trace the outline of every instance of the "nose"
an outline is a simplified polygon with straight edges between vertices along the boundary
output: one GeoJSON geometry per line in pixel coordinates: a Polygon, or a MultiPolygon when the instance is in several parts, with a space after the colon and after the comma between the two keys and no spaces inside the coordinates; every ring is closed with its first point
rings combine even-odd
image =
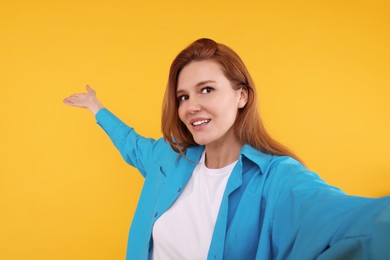
{"type": "Polygon", "coordinates": [[[194,114],[200,111],[202,107],[198,99],[194,98],[195,97],[190,97],[187,101],[187,105],[186,109],[187,113],[192,114],[194,114]]]}

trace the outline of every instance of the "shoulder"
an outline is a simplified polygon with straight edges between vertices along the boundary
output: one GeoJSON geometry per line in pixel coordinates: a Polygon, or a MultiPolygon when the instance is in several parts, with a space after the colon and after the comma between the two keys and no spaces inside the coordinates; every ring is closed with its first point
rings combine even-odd
{"type": "Polygon", "coordinates": [[[247,161],[258,166],[260,174],[266,179],[266,186],[271,190],[277,190],[278,193],[282,189],[301,189],[314,188],[337,189],[328,185],[327,183],[320,178],[318,174],[312,171],[295,159],[289,156],[280,156],[268,154],[258,150],[250,146],[245,145],[242,150],[242,156],[246,157],[245,161],[247,161]]]}
{"type": "Polygon", "coordinates": [[[253,147],[248,145],[244,145],[241,151],[241,155],[245,157],[248,160],[257,165],[260,169],[261,173],[266,175],[271,174],[287,174],[306,173],[310,175],[315,174],[310,172],[305,166],[295,159],[289,156],[279,156],[265,153],[253,147]]]}

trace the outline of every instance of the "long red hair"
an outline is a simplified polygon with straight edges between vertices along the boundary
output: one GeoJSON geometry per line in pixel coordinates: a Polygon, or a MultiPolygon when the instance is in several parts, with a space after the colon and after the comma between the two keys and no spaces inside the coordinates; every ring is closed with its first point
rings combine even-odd
{"type": "Polygon", "coordinates": [[[293,152],[273,139],[267,132],[259,115],[257,102],[256,87],[245,65],[239,56],[230,48],[225,45],[216,42],[210,39],[202,38],[194,42],[178,54],[171,64],[167,86],[165,92],[163,103],[162,120],[162,131],[165,139],[176,152],[183,154],[188,147],[192,145],[197,145],[188,129],[181,121],[178,114],[179,101],[176,95],[177,83],[179,74],[184,67],[191,62],[205,60],[213,60],[220,64],[223,70],[224,74],[229,80],[235,89],[245,88],[248,93],[248,100],[245,106],[239,110],[236,121],[233,127],[237,136],[242,144],[248,144],[259,150],[269,154],[278,155],[287,155],[301,161],[293,152]]]}

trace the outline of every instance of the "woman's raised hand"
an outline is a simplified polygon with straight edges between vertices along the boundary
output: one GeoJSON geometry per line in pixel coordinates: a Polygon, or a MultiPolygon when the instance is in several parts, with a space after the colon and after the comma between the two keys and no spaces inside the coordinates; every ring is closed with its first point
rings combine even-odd
{"type": "Polygon", "coordinates": [[[64,103],[71,106],[85,108],[89,110],[94,114],[96,114],[100,109],[104,107],[101,103],[97,98],[96,95],[96,91],[93,89],[88,85],[86,87],[87,93],[82,93],[74,94],[68,97],[63,100],[64,103]]]}

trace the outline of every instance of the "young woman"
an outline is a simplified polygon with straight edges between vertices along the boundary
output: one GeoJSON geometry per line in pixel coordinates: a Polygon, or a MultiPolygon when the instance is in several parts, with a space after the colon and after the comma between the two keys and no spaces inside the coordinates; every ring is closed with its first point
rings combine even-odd
{"type": "Polygon", "coordinates": [[[328,185],[315,174],[304,167],[293,153],[272,139],[265,130],[258,113],[257,106],[256,88],[244,64],[237,54],[228,47],[209,39],[199,39],[186,48],[176,57],[171,66],[163,104],[162,129],[164,138],[158,140],[142,137],[116,117],[100,103],[94,90],[87,85],[87,93],[73,95],[63,100],[68,105],[87,108],[95,115],[99,125],[105,130],[126,161],[137,169],[146,178],[129,234],[127,259],[336,259],[390,259],[390,197],[372,199],[348,196],[338,189],[328,185]]]}

